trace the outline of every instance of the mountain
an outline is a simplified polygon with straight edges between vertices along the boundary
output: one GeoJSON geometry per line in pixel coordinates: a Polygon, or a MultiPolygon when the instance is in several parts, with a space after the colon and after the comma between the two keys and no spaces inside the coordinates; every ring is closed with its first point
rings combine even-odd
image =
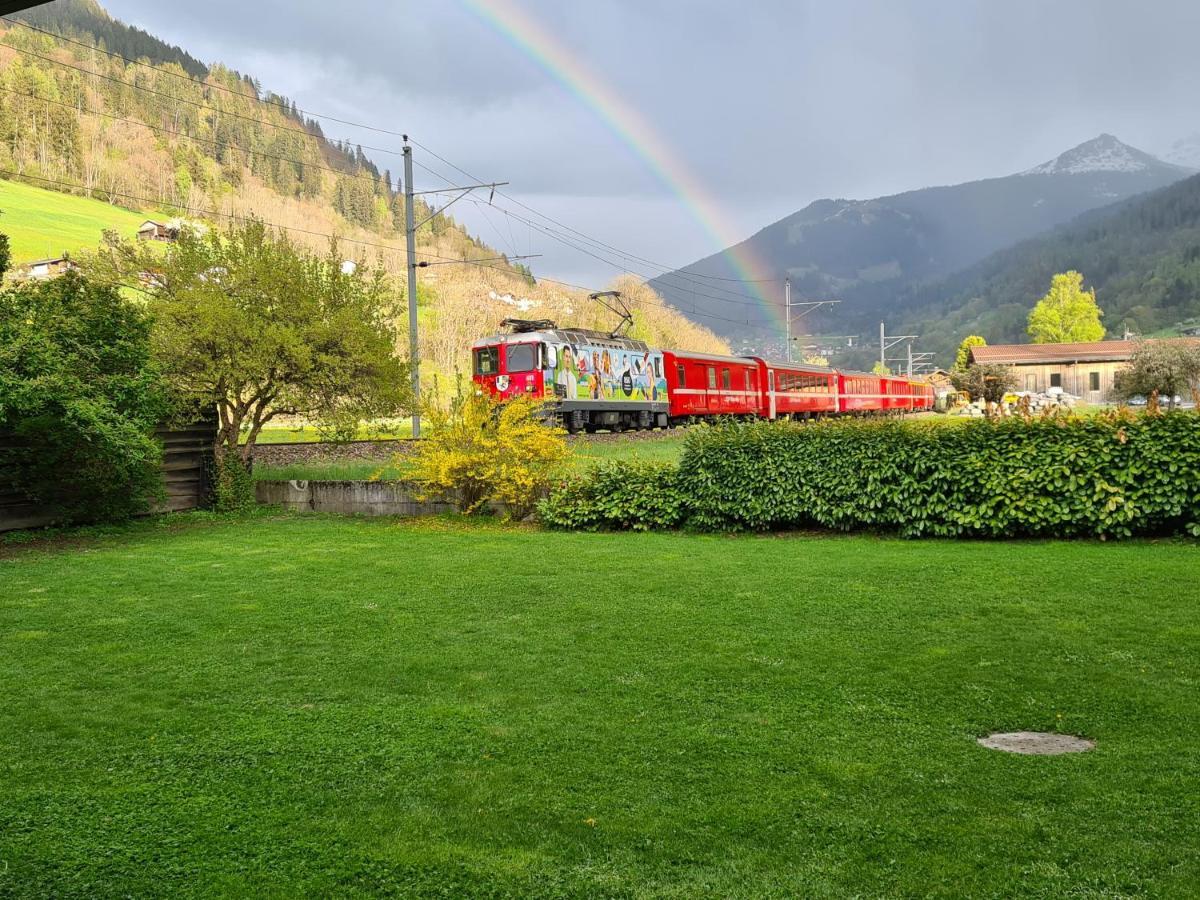
{"type": "MultiPolygon", "coordinates": [[[[951,186],[932,187],[871,200],[823,199],[763,229],[734,249],[740,254],[763,262],[758,278],[791,278],[795,298],[840,298],[843,303],[819,322],[826,330],[853,327],[888,310],[895,295],[917,283],[942,277],[969,266],[998,250],[1063,223],[1088,210],[1174,183],[1190,174],[1190,169],[1164,162],[1105,133],[1023,173],[951,186]]],[[[690,289],[712,277],[738,278],[723,252],[653,280],[650,285],[673,304],[706,313],[728,312],[728,302],[696,295],[690,289]]],[[[765,325],[766,313],[742,306],[757,314],[751,325],[765,325]]],[[[730,337],[744,337],[748,330],[729,325],[730,337]]]]}
{"type": "Polygon", "coordinates": [[[963,271],[932,283],[911,287],[897,297],[893,308],[898,332],[920,334],[923,349],[939,352],[942,364],[952,361],[954,349],[967,334],[981,334],[992,344],[1028,341],[1025,329],[1029,310],[1048,289],[1053,274],[1073,269],[1084,274],[1087,285],[1095,288],[1109,334],[1120,336],[1126,328],[1141,334],[1160,332],[1200,316],[1200,176],[1194,176],[1157,191],[1086,213],[1070,223],[997,253],[963,271]]]}
{"type": "Polygon", "coordinates": [[[1171,163],[1193,169],[1200,170],[1200,133],[1196,133],[1176,141],[1172,146],[1163,156],[1164,160],[1171,163]]]}
{"type": "MultiPolygon", "coordinates": [[[[115,19],[92,0],[58,0],[24,14],[24,23],[0,19],[0,178],[19,183],[19,189],[0,191],[0,197],[20,203],[20,215],[0,217],[0,230],[14,229],[16,252],[41,254],[96,248],[104,226],[132,238],[132,222],[147,218],[208,219],[221,227],[239,218],[258,217],[317,254],[329,251],[329,235],[338,235],[342,254],[393,275],[400,291],[405,281],[404,199],[391,173],[358,145],[327,136],[320,121],[300,110],[294,100],[263,90],[256,78],[215,62],[205,65],[183,50],[115,19]],[[64,203],[67,193],[81,201],[64,203]]],[[[612,316],[579,291],[537,281],[444,214],[435,214],[419,197],[415,203],[418,254],[433,265],[420,271],[421,353],[426,366],[452,383],[456,372],[468,371],[470,342],[493,331],[513,311],[505,298],[569,326],[613,327],[612,316]]],[[[638,336],[655,342],[717,352],[727,349],[723,341],[655,298],[636,293],[638,336]]],[[[373,152],[399,163],[399,148],[373,152]]],[[[404,317],[397,324],[402,347],[407,347],[404,317]]]]}

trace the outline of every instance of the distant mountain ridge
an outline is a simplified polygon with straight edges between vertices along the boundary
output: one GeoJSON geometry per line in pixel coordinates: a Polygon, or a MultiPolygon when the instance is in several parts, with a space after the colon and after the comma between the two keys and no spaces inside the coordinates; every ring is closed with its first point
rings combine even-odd
{"type": "Polygon", "coordinates": [[[1072,269],[1083,272],[1087,286],[1095,288],[1109,334],[1120,337],[1128,327],[1134,333],[1150,334],[1171,328],[1175,324],[1200,317],[1200,178],[1199,174],[1157,191],[1083,214],[1069,224],[996,253],[969,268],[936,282],[913,287],[896,298],[892,313],[901,333],[921,333],[923,348],[940,353],[942,362],[948,361],[956,345],[968,334],[981,334],[991,343],[1028,341],[1025,331],[1028,312],[1048,288],[1053,274],[1072,269]]]}
{"type": "MultiPolygon", "coordinates": [[[[755,273],[759,278],[791,278],[795,298],[842,299],[835,313],[824,314],[820,324],[824,330],[846,328],[887,310],[895,296],[913,285],[941,278],[974,264],[992,253],[1060,225],[1089,210],[1172,184],[1191,174],[1191,169],[1165,162],[1105,134],[1069,150],[1050,161],[1013,175],[950,186],[931,187],[871,200],[822,199],[765,228],[736,247],[748,257],[761,260],[768,270],[755,273]]],[[[730,312],[722,301],[692,294],[698,276],[738,277],[723,252],[682,267],[687,274],[669,273],[649,282],[654,289],[681,308],[717,314],[730,312]]],[[[739,306],[739,314],[749,314],[744,327],[731,324],[724,329],[730,337],[746,337],[769,323],[766,312],[739,306]]]]}

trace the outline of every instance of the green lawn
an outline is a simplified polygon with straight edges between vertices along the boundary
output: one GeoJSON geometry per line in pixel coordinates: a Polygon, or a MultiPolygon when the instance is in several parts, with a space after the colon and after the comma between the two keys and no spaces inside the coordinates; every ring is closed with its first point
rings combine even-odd
{"type": "MultiPolygon", "coordinates": [[[[572,454],[568,465],[571,470],[582,471],[604,461],[619,459],[637,459],[656,462],[677,462],[682,454],[684,436],[681,431],[670,434],[649,438],[612,441],[590,441],[581,439],[572,443],[572,454]]],[[[403,479],[405,471],[404,464],[366,460],[340,460],[332,456],[330,459],[280,466],[257,464],[254,470],[256,480],[366,480],[376,478],[387,480],[403,479]]]]}
{"type": "MultiPolygon", "coordinates": [[[[324,439],[319,431],[314,426],[268,426],[261,430],[256,443],[265,444],[298,444],[317,443],[324,439]]],[[[367,424],[360,425],[355,436],[355,440],[387,440],[412,437],[412,423],[410,418],[401,421],[378,426],[367,424]]],[[[246,434],[242,435],[242,443],[245,443],[246,434]]]]}
{"type": "Polygon", "coordinates": [[[9,236],[14,263],[56,256],[66,252],[97,249],[105,229],[117,230],[122,237],[131,238],[147,216],[97,200],[69,195],[7,180],[0,180],[0,231],[9,236]]]}
{"type": "Polygon", "coordinates": [[[7,896],[891,896],[1189,896],[1200,882],[1200,567],[1200,545],[1184,543],[943,543],[852,537],[732,538],[679,535],[575,535],[457,524],[278,516],[236,521],[195,517],[183,527],[154,522],[62,549],[0,548],[0,895],[7,896]],[[1020,758],[979,748],[974,738],[993,729],[1058,729],[1097,739],[1095,752],[1065,758],[1020,758]]]}

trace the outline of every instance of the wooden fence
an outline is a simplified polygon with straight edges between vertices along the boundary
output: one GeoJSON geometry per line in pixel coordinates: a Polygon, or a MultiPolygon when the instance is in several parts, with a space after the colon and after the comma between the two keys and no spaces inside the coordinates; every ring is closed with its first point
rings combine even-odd
{"type": "MultiPolygon", "coordinates": [[[[209,503],[211,488],[212,450],[216,433],[215,418],[176,429],[160,429],[157,434],[164,446],[162,467],[163,471],[166,499],[154,508],[153,512],[181,511],[203,507],[209,503]]],[[[0,484],[0,532],[46,526],[56,521],[53,510],[32,503],[9,484],[0,484]]]]}

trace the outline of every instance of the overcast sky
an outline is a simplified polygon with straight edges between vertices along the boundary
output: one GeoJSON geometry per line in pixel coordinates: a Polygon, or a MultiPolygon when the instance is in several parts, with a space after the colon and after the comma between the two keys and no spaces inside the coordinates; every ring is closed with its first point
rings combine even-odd
{"type": "MultiPolygon", "coordinates": [[[[867,198],[933,184],[945,184],[1021,171],[1104,131],[1150,152],[1163,153],[1178,139],[1200,130],[1199,2],[1195,0],[810,0],[504,0],[522,8],[644,116],[714,195],[732,233],[743,237],[821,197],[867,198]]],[[[448,159],[484,179],[510,181],[513,196],[591,236],[670,266],[680,266],[719,249],[689,211],[592,109],[458,0],[383,2],[364,0],[207,0],[203,3],[164,3],[160,0],[102,0],[112,14],[181,46],[206,62],[223,61],[310,110],[409,133],[448,159]]],[[[544,253],[534,271],[592,285],[607,284],[615,269],[466,204],[460,215],[480,236],[503,251],[544,253]]],[[[329,123],[326,133],[387,149],[399,140],[329,123]]],[[[442,187],[436,178],[418,170],[418,188],[442,187]]],[[[380,165],[400,170],[400,158],[372,153],[380,165]]],[[[415,158],[454,175],[434,159],[415,158]]]]}

